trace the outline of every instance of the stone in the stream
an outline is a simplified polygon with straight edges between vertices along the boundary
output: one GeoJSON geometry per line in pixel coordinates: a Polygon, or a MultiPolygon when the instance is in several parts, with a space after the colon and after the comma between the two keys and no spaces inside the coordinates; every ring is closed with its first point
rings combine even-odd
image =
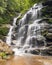
{"type": "Polygon", "coordinates": [[[49,29],[48,32],[52,33],[52,29],[49,29]]]}
{"type": "Polygon", "coordinates": [[[52,33],[48,33],[46,36],[46,38],[51,39],[52,41],[52,33]]]}
{"type": "Polygon", "coordinates": [[[52,48],[48,48],[47,50],[46,48],[46,52],[47,54],[52,56],[52,48]]]}
{"type": "Polygon", "coordinates": [[[30,50],[29,53],[37,55],[39,55],[40,51],[36,49],[37,50],[33,49],[35,50],[30,50]]]}
{"type": "Polygon", "coordinates": [[[52,42],[47,42],[47,46],[51,46],[52,48],[52,42]]]}

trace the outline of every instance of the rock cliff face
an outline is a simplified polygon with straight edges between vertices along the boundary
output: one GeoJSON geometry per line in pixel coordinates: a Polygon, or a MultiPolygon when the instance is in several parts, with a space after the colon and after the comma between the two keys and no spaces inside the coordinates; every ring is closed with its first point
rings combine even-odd
{"type": "Polygon", "coordinates": [[[42,15],[43,17],[41,18],[45,18],[44,21],[48,24],[45,26],[45,30],[43,31],[42,32],[42,33],[46,39],[47,45],[47,47],[51,48],[48,50],[46,50],[47,53],[52,55],[52,3],[51,5],[52,1],[52,0],[47,0],[47,1],[43,3],[43,7],[44,6],[46,7],[42,9],[42,15]]]}
{"type": "MultiPolygon", "coordinates": [[[[45,45],[46,45],[45,49],[41,48],[42,49],[34,49],[30,51],[32,54],[39,54],[40,50],[43,56],[44,55],[51,55],[52,57],[52,0],[47,0],[43,3],[41,4],[45,7],[43,8],[42,8],[41,12],[42,12],[41,16],[42,14],[42,19],[43,20],[39,21],[40,27],[42,23],[44,23],[44,27],[42,24],[42,29],[40,30],[42,35],[43,36],[44,36],[46,40],[46,44],[45,45]]],[[[42,40],[38,40],[37,38],[37,41],[39,45],[39,46],[43,46],[44,45],[43,42],[42,40]]],[[[35,40],[34,38],[33,40],[35,40]]],[[[33,46],[34,46],[34,45],[33,44],[33,46]]],[[[26,50],[26,52],[27,52],[27,51],[26,50]]]]}
{"type": "MultiPolygon", "coordinates": [[[[41,4],[45,7],[41,9],[42,15],[41,13],[42,19],[42,20],[38,22],[42,28],[43,29],[37,31],[41,31],[41,35],[45,37],[45,41],[46,41],[44,50],[43,47],[41,46],[44,46],[44,43],[42,38],[38,39],[39,38],[35,39],[35,38],[32,39],[33,43],[32,41],[34,47],[34,41],[37,40],[38,46],[41,47],[43,48],[41,48],[36,49],[34,48],[29,52],[33,54],[37,54],[37,55],[41,52],[42,55],[51,55],[52,57],[52,0],[48,0],[43,3],[41,4]]],[[[26,50],[26,52],[27,52],[27,51],[26,50]]]]}

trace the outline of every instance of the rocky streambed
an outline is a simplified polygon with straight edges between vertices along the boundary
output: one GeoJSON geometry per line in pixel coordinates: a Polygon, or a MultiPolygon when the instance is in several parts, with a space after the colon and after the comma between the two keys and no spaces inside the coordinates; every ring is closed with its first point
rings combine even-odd
{"type": "Polygon", "coordinates": [[[0,65],[52,65],[52,57],[46,57],[34,55],[35,56],[31,55],[24,55],[22,56],[15,56],[9,60],[5,60],[1,61],[0,59],[0,65]]]}
{"type": "Polygon", "coordinates": [[[14,56],[14,52],[12,51],[11,47],[7,45],[7,44],[0,40],[0,65],[52,65],[52,56],[43,56],[30,54],[29,53],[27,54],[23,54],[22,56],[16,55],[18,56],[14,56]]]}

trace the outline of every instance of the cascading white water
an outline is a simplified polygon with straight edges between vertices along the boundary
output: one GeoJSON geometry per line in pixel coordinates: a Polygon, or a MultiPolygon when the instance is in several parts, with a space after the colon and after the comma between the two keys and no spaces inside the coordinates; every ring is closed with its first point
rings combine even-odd
{"type": "Polygon", "coordinates": [[[13,29],[16,27],[16,23],[17,17],[15,19],[14,17],[13,24],[14,25],[10,26],[10,29],[6,39],[6,42],[9,46],[11,44],[12,40],[13,29]]]}
{"type": "Polygon", "coordinates": [[[21,14],[19,16],[14,18],[13,23],[10,27],[9,32],[6,39],[6,43],[9,45],[11,45],[12,39],[12,35],[16,26],[16,22],[18,18],[19,18],[21,14]]]}
{"type": "Polygon", "coordinates": [[[10,26],[10,29],[6,39],[6,42],[9,46],[11,44],[12,38],[11,39],[13,32],[12,33],[13,26],[10,26]]]}
{"type": "MultiPolygon", "coordinates": [[[[40,40],[44,41],[44,43],[45,43],[45,39],[44,38],[41,34],[42,23],[41,26],[38,22],[42,20],[41,17],[41,10],[43,7],[41,3],[40,4],[36,4],[26,13],[22,19],[20,19],[18,26],[19,24],[19,28],[15,30],[17,30],[19,31],[15,33],[17,33],[17,37],[14,42],[12,39],[13,31],[13,30],[16,26],[16,21],[18,17],[14,18],[13,24],[10,28],[6,41],[7,44],[10,45],[11,45],[11,43],[12,41],[14,45],[15,44],[16,47],[12,49],[14,50],[12,51],[15,51],[15,55],[20,55],[24,53],[25,53],[26,49],[29,53],[30,49],[34,48],[38,48],[39,46],[38,41],[37,43],[37,39],[40,40]]],[[[44,45],[45,45],[45,44],[44,44],[44,45]]]]}

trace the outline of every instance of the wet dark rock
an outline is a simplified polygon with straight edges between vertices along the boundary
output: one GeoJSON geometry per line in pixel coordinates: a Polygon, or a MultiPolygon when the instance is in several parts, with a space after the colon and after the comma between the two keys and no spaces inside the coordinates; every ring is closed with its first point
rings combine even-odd
{"type": "Polygon", "coordinates": [[[32,12],[28,12],[30,13],[27,13],[26,20],[28,20],[29,21],[32,15],[32,12]]]}
{"type": "Polygon", "coordinates": [[[48,32],[52,33],[52,29],[49,29],[48,32]]]}
{"type": "Polygon", "coordinates": [[[15,45],[12,41],[11,44],[11,45],[15,45]]]}
{"type": "Polygon", "coordinates": [[[46,22],[50,19],[44,18],[42,19],[38,22],[39,24],[42,23],[48,23],[46,22]]]}
{"type": "Polygon", "coordinates": [[[29,45],[32,45],[32,47],[35,47],[37,39],[33,37],[29,40],[29,45]]]}
{"type": "Polygon", "coordinates": [[[39,50],[30,50],[30,53],[33,54],[39,55],[39,50]]]}
{"type": "Polygon", "coordinates": [[[47,39],[51,39],[52,41],[52,33],[48,33],[46,36],[47,39]]]}
{"type": "Polygon", "coordinates": [[[47,0],[47,1],[43,3],[42,2],[43,6],[48,6],[46,5],[51,6],[52,6],[52,0],[47,0]]]}
{"type": "Polygon", "coordinates": [[[51,48],[47,50],[46,49],[47,54],[51,55],[52,57],[52,48],[51,48]]]}
{"type": "Polygon", "coordinates": [[[30,19],[31,19],[32,13],[33,12],[29,12],[29,14],[28,12],[26,16],[25,23],[23,24],[28,24],[30,19]]]}
{"type": "Polygon", "coordinates": [[[46,56],[51,56],[52,55],[51,51],[52,52],[51,50],[42,50],[41,53],[41,55],[46,56]]]}
{"type": "Polygon", "coordinates": [[[43,29],[42,31],[41,29],[41,34],[44,36],[46,36],[48,32],[48,30],[47,29],[43,29]]]}
{"type": "Polygon", "coordinates": [[[50,45],[52,48],[52,42],[47,42],[47,46],[49,47],[50,45]]]}
{"type": "Polygon", "coordinates": [[[28,25],[25,25],[25,30],[24,37],[23,41],[25,41],[26,37],[27,37],[28,25]]]}
{"type": "Polygon", "coordinates": [[[25,54],[26,53],[29,51],[25,50],[25,54]]]}
{"type": "Polygon", "coordinates": [[[32,9],[38,9],[38,7],[33,8],[32,6],[32,9]]]}
{"type": "Polygon", "coordinates": [[[44,46],[44,41],[42,40],[37,40],[37,46],[40,47],[44,46]]]}
{"type": "Polygon", "coordinates": [[[15,40],[17,38],[13,35],[12,34],[12,39],[15,40]]]}
{"type": "Polygon", "coordinates": [[[31,19],[32,15],[32,12],[30,12],[24,15],[24,21],[22,18],[19,23],[19,27],[21,27],[21,25],[23,25],[28,24],[30,19],[31,19]],[[25,18],[25,16],[26,16],[26,17],[25,18]]]}

